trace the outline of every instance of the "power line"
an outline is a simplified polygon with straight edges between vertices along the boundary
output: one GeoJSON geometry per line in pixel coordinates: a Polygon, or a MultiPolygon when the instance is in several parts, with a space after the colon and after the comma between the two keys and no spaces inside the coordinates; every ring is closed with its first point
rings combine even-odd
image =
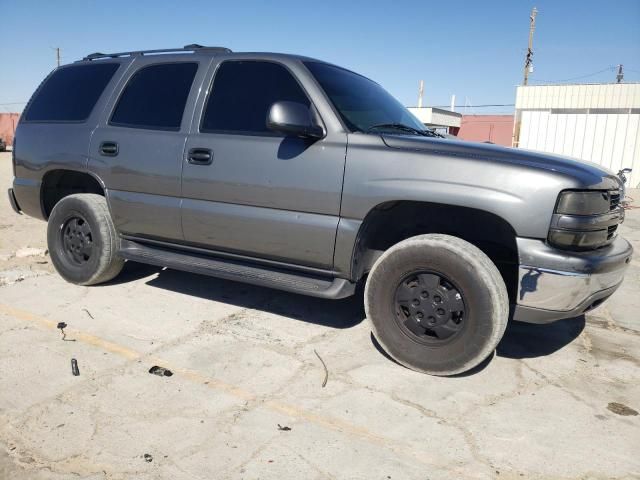
{"type": "MultiPolygon", "coordinates": [[[[512,107],[516,105],[512,103],[510,104],[493,104],[471,105],[468,104],[464,105],[455,105],[454,108],[474,108],[497,107],[512,107]]],[[[450,105],[436,105],[429,107],[432,108],[450,108],[450,105]]]]}
{"type": "Polygon", "coordinates": [[[609,71],[611,72],[615,70],[616,66],[611,66],[595,72],[584,75],[579,76],[566,79],[558,80],[535,80],[536,82],[549,83],[564,83],[591,77],[609,71]]]}

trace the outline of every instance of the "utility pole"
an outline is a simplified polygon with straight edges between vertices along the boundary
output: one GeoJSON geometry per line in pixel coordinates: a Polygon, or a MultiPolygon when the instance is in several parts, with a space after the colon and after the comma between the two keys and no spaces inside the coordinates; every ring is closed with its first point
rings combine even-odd
{"type": "Polygon", "coordinates": [[[532,68],[533,46],[533,37],[535,29],[535,25],[536,17],[538,12],[535,6],[532,10],[530,17],[530,26],[528,48],[525,61],[524,70],[524,78],[523,85],[527,86],[528,82],[528,76],[532,68]]]}
{"type": "Polygon", "coordinates": [[[624,79],[623,66],[624,65],[620,64],[616,67],[618,67],[618,71],[616,77],[616,83],[622,83],[623,79],[624,79]]]}
{"type": "Polygon", "coordinates": [[[418,104],[418,108],[422,108],[423,100],[424,84],[424,80],[420,80],[419,87],[418,104]]]}
{"type": "Polygon", "coordinates": [[[56,52],[56,57],[57,65],[59,68],[60,64],[60,48],[58,47],[55,48],[56,52]]]}

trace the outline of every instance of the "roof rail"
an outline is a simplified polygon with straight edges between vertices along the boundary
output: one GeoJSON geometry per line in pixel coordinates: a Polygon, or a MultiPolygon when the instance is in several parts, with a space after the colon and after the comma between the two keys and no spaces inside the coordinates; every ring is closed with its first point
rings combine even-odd
{"type": "Polygon", "coordinates": [[[224,47],[208,46],[204,46],[196,44],[190,44],[180,48],[132,51],[113,53],[103,53],[97,52],[89,54],[82,59],[84,61],[88,60],[89,61],[102,58],[115,58],[125,56],[132,56],[176,52],[201,52],[224,53],[232,53],[231,49],[224,47]]]}

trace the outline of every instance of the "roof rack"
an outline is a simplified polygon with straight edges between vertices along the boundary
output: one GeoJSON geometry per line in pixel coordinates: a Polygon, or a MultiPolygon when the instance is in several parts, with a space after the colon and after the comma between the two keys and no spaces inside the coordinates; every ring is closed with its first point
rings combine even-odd
{"type": "Polygon", "coordinates": [[[81,60],[85,61],[89,61],[101,58],[115,58],[125,56],[134,56],[152,54],[178,52],[201,52],[224,53],[232,53],[231,49],[224,47],[208,46],[204,46],[196,44],[190,44],[181,48],[146,50],[133,51],[113,53],[107,53],[107,54],[98,52],[92,53],[86,56],[81,60]]]}

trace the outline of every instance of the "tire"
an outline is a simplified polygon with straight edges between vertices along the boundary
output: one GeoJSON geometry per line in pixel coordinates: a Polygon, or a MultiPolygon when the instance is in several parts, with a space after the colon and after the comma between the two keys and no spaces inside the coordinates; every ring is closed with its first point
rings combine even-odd
{"type": "Polygon", "coordinates": [[[56,204],[48,220],[47,236],[49,252],[54,266],[59,274],[68,282],[79,285],[92,285],[109,281],[119,274],[124,264],[124,260],[118,257],[119,239],[104,197],[96,194],[76,194],[65,197],[56,204]]]}
{"type": "Polygon", "coordinates": [[[462,373],[478,365],[494,351],[505,331],[509,312],[509,301],[505,284],[495,264],[477,247],[459,238],[441,234],[429,234],[409,238],[388,249],[375,263],[369,275],[365,288],[365,310],[375,337],[384,350],[397,362],[409,368],[428,374],[446,376],[462,373]]]}

